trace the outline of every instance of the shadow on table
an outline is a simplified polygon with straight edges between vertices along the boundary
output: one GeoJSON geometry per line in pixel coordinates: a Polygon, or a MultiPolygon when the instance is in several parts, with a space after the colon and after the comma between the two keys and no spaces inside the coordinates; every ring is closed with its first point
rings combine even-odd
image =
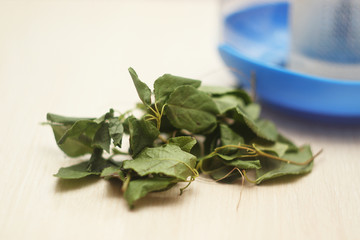
{"type": "Polygon", "coordinates": [[[122,185],[122,184],[121,180],[117,179],[109,179],[107,185],[107,196],[110,197],[115,198],[119,198],[119,199],[123,197],[123,193],[121,189],[122,185]]]}
{"type": "Polygon", "coordinates": [[[272,179],[262,182],[256,187],[267,187],[283,185],[289,185],[293,184],[298,181],[305,177],[309,174],[310,173],[303,175],[287,175],[272,179]]]}
{"type": "Polygon", "coordinates": [[[315,139],[317,138],[321,138],[325,136],[329,142],[338,142],[340,137],[342,141],[347,140],[352,141],[353,138],[357,138],[360,139],[360,118],[344,119],[346,118],[341,119],[334,117],[327,117],[323,116],[321,117],[304,113],[303,114],[291,112],[265,104],[261,104],[262,106],[262,117],[270,120],[274,122],[277,127],[282,130],[292,132],[301,135],[306,136],[310,136],[315,139]]]}
{"type": "Polygon", "coordinates": [[[98,176],[90,176],[80,179],[68,179],[70,180],[64,179],[58,179],[56,185],[55,191],[58,192],[65,192],[75,190],[89,186],[95,183],[99,180],[100,180],[98,176]]]}
{"type": "Polygon", "coordinates": [[[135,207],[130,211],[141,211],[141,209],[146,208],[162,208],[165,206],[172,206],[176,204],[179,204],[182,200],[182,198],[186,198],[191,197],[191,189],[189,189],[180,196],[179,193],[173,193],[171,190],[171,193],[163,192],[157,192],[151,193],[145,197],[139,200],[135,203],[135,207]]]}
{"type": "MultiPolygon", "coordinates": [[[[122,185],[120,180],[116,179],[112,179],[108,180],[101,179],[97,176],[90,176],[80,179],[69,180],[63,179],[58,179],[56,186],[55,191],[59,193],[63,193],[91,186],[99,181],[107,181],[106,185],[107,191],[106,197],[112,198],[123,199],[123,193],[121,189],[122,185]]],[[[184,197],[189,197],[192,193],[191,189],[186,189],[181,197],[179,194],[180,187],[168,190],[167,191],[151,193],[137,201],[135,204],[135,208],[130,211],[136,211],[143,208],[152,208],[168,206],[176,204],[184,197]]]]}

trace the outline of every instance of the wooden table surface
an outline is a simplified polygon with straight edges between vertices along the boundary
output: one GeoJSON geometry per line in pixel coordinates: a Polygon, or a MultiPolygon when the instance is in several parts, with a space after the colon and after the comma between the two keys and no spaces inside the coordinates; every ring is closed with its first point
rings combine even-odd
{"type": "Polygon", "coordinates": [[[324,149],[321,156],[316,159],[313,171],[304,177],[278,180],[258,186],[246,183],[237,209],[242,182],[229,185],[209,182],[199,178],[181,197],[177,187],[164,193],[154,194],[138,202],[137,208],[130,212],[117,184],[91,178],[79,181],[60,181],[52,175],[61,167],[72,165],[74,161],[63,154],[56,146],[50,127],[41,125],[48,112],[76,116],[100,116],[110,108],[123,111],[133,107],[137,101],[137,95],[127,71],[131,65],[136,70],[142,80],[150,84],[159,76],[166,73],[201,79],[207,84],[232,85],[234,80],[224,67],[216,49],[219,38],[219,3],[214,0],[122,0],[116,1],[86,0],[48,1],[43,0],[13,1],[0,0],[0,163],[0,239],[224,239],[360,239],[360,149],[360,127],[317,123],[282,114],[265,107],[263,115],[276,123],[280,132],[294,140],[298,144],[311,143],[314,152],[324,149]]]}

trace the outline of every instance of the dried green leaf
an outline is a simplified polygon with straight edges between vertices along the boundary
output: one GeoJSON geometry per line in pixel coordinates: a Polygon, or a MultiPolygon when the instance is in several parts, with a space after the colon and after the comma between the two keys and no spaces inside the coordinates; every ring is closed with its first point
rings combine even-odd
{"type": "Polygon", "coordinates": [[[180,136],[178,137],[174,137],[169,139],[169,144],[171,144],[179,146],[183,151],[190,152],[194,146],[197,142],[195,138],[188,136],[180,136]]]}
{"type": "Polygon", "coordinates": [[[53,175],[55,176],[64,179],[78,179],[91,175],[98,175],[99,173],[94,172],[90,172],[87,170],[89,163],[89,161],[85,162],[83,162],[75,165],[69,166],[71,167],[60,168],[57,174],[53,175]]]}
{"type": "Polygon", "coordinates": [[[220,86],[202,86],[198,89],[200,90],[208,93],[214,97],[229,95],[238,96],[236,97],[242,99],[245,104],[248,104],[252,102],[250,95],[245,91],[246,90],[236,88],[220,86]]]}
{"type": "Polygon", "coordinates": [[[104,168],[114,165],[113,162],[107,160],[103,158],[102,153],[103,153],[103,149],[99,148],[95,148],[93,151],[93,152],[89,161],[88,170],[90,172],[100,173],[102,172],[104,168]]]}
{"type": "Polygon", "coordinates": [[[228,125],[224,124],[219,124],[220,130],[221,141],[222,145],[236,145],[243,144],[244,142],[244,138],[230,128],[228,125]]]}
{"type": "Polygon", "coordinates": [[[261,167],[260,161],[257,159],[253,159],[256,157],[249,157],[249,156],[246,152],[238,150],[238,151],[233,152],[229,151],[224,153],[217,152],[210,154],[202,159],[202,163],[204,166],[208,165],[209,167],[209,164],[213,166],[215,164],[210,162],[213,161],[221,161],[223,165],[219,164],[218,162],[218,167],[222,167],[222,165],[230,166],[236,167],[240,169],[260,169],[261,167]]]}
{"type": "MultiPolygon", "coordinates": [[[[258,184],[266,180],[268,180],[282,176],[287,175],[296,175],[308,173],[312,170],[313,162],[311,162],[305,166],[301,165],[297,165],[281,161],[267,158],[261,160],[262,168],[256,171],[256,178],[257,176],[256,183],[258,184]]],[[[287,153],[281,158],[300,163],[305,162],[312,157],[312,153],[310,147],[306,145],[296,152],[287,153]]]]}
{"type": "Polygon", "coordinates": [[[104,168],[101,173],[100,177],[102,177],[106,179],[117,178],[123,181],[125,180],[125,176],[123,172],[119,166],[111,166],[104,168]]]}
{"type": "Polygon", "coordinates": [[[78,121],[83,120],[92,120],[95,118],[81,118],[69,117],[55,114],[49,113],[47,113],[47,120],[52,123],[64,124],[65,125],[71,125],[78,121]]]}
{"type": "Polygon", "coordinates": [[[62,144],[69,138],[78,138],[82,137],[87,138],[91,140],[94,138],[95,134],[99,128],[100,126],[92,120],[81,120],[74,123],[69,130],[65,132],[65,133],[58,142],[58,144],[62,144]]]}
{"type": "Polygon", "coordinates": [[[158,129],[150,122],[143,119],[138,120],[134,117],[129,117],[128,120],[129,125],[130,141],[130,146],[132,153],[133,156],[135,156],[140,152],[146,147],[150,147],[154,145],[153,144],[154,140],[158,137],[160,133],[158,129]]]}
{"type": "Polygon", "coordinates": [[[61,144],[58,144],[58,142],[71,127],[71,125],[63,125],[51,124],[52,129],[54,134],[54,136],[59,148],[66,154],[71,157],[76,157],[84,155],[92,152],[93,148],[91,146],[91,141],[92,141],[89,137],[83,136],[81,136],[77,138],[68,138],[67,141],[61,144]]]}
{"type": "Polygon", "coordinates": [[[102,149],[109,153],[110,152],[111,136],[110,138],[109,128],[109,124],[105,122],[103,123],[102,123],[100,127],[95,134],[92,144],[93,147],[97,147],[102,149]]]}
{"type": "Polygon", "coordinates": [[[249,104],[244,107],[244,111],[246,112],[250,119],[255,120],[257,120],[258,119],[260,115],[261,109],[260,105],[256,103],[251,103],[249,104]]]}
{"type": "Polygon", "coordinates": [[[196,161],[196,157],[190,153],[183,151],[180,147],[170,144],[166,145],[162,145],[161,147],[149,148],[144,149],[137,157],[132,160],[124,161],[123,169],[131,169],[141,176],[146,176],[150,174],[162,174],[170,177],[174,177],[180,180],[185,181],[190,177],[196,177],[196,172],[194,169],[196,161]]]}
{"type": "Polygon", "coordinates": [[[172,75],[168,74],[164,74],[164,75],[158,78],[154,83],[154,89],[155,99],[157,103],[161,103],[166,102],[166,101],[169,97],[170,94],[178,87],[183,86],[190,85],[196,88],[197,88],[201,85],[201,81],[182,77],[172,75]]]}
{"type": "Polygon", "coordinates": [[[222,95],[213,97],[213,99],[217,106],[219,110],[220,114],[224,114],[228,111],[238,106],[245,107],[245,103],[243,99],[238,97],[238,96],[230,94],[226,95],[222,95]]]}
{"type": "Polygon", "coordinates": [[[136,88],[138,95],[140,99],[145,105],[150,106],[151,104],[151,91],[149,87],[143,82],[139,79],[137,73],[131,68],[128,69],[131,76],[134,84],[136,88]]]}
{"type": "Polygon", "coordinates": [[[284,143],[278,142],[274,142],[276,143],[269,143],[261,145],[262,144],[255,144],[257,149],[259,149],[264,152],[267,152],[279,157],[283,157],[286,151],[288,150],[289,146],[289,145],[284,143]]]}
{"type": "Polygon", "coordinates": [[[110,136],[113,140],[113,144],[116,146],[121,147],[124,130],[123,125],[120,119],[118,118],[111,118],[109,121],[109,132],[110,136]]]}
{"type": "Polygon", "coordinates": [[[238,167],[236,168],[248,170],[249,169],[260,169],[261,167],[261,165],[260,160],[246,160],[237,159],[230,161],[226,161],[226,165],[229,166],[238,167]]]}
{"type": "Polygon", "coordinates": [[[114,110],[112,109],[110,109],[109,112],[106,113],[100,117],[93,120],[95,123],[100,124],[104,122],[106,120],[114,117],[114,110]]]}
{"type": "Polygon", "coordinates": [[[209,95],[205,93],[198,90],[192,86],[182,86],[177,88],[170,96],[167,103],[166,114],[172,125],[180,129],[186,129],[194,133],[210,133],[215,129],[217,125],[217,121],[216,116],[219,112],[216,105],[209,95]]]}
{"type": "Polygon", "coordinates": [[[124,197],[127,201],[130,207],[134,207],[134,204],[138,199],[142,198],[151,192],[162,191],[166,190],[173,186],[177,183],[177,180],[173,178],[165,178],[155,177],[153,178],[149,178],[134,180],[130,181],[130,182],[124,194],[124,197]]]}
{"type": "Polygon", "coordinates": [[[278,136],[278,133],[274,124],[271,122],[267,120],[262,120],[254,121],[245,111],[238,107],[234,110],[234,118],[237,122],[245,124],[257,137],[270,141],[276,141],[278,136]]]}
{"type": "Polygon", "coordinates": [[[231,183],[240,178],[241,176],[239,172],[237,171],[233,171],[235,167],[229,166],[222,165],[224,166],[214,170],[208,174],[210,177],[216,181],[218,181],[224,183],[231,183]]]}

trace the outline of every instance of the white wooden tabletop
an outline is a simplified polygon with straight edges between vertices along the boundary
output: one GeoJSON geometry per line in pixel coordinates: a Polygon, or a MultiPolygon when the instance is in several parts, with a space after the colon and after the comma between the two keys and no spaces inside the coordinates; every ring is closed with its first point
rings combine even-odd
{"type": "Polygon", "coordinates": [[[360,149],[360,127],[317,123],[282,114],[265,107],[264,116],[275,122],[281,132],[299,144],[311,143],[314,152],[324,149],[321,156],[316,159],[313,172],[303,177],[272,181],[259,186],[245,183],[238,209],[241,186],[241,181],[231,184],[212,183],[201,179],[196,181],[180,197],[178,186],[167,192],[153,194],[139,201],[135,210],[130,211],[117,184],[91,178],[78,181],[60,181],[52,175],[60,168],[75,163],[57,148],[50,127],[41,125],[46,119],[47,112],[73,116],[100,116],[110,108],[123,111],[133,107],[137,101],[137,94],[127,71],[130,66],[136,70],[143,81],[149,84],[164,73],[202,79],[206,84],[233,85],[235,80],[226,71],[216,49],[219,37],[219,3],[214,0],[121,0],[117,1],[53,0],[0,0],[0,187],[0,239],[241,239],[359,239],[360,229],[360,149]]]}

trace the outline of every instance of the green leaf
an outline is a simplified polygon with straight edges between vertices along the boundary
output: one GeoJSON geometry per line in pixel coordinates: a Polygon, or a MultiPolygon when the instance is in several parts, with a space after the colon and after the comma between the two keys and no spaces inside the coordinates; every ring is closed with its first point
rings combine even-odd
{"type": "Polygon", "coordinates": [[[120,119],[118,118],[111,118],[109,121],[109,132],[110,136],[113,140],[114,145],[120,147],[121,147],[122,143],[122,139],[124,131],[123,125],[120,119]]]}
{"type": "Polygon", "coordinates": [[[201,85],[201,81],[172,75],[168,74],[166,74],[158,78],[154,83],[154,90],[155,98],[157,103],[161,103],[166,101],[171,93],[178,87],[188,85],[190,85],[196,88],[197,88],[201,85]]]}
{"type": "MultiPolygon", "coordinates": [[[[311,171],[313,166],[313,162],[312,162],[305,166],[292,164],[285,162],[266,158],[261,161],[262,168],[257,170],[256,173],[257,178],[256,183],[258,184],[266,180],[268,180],[282,176],[287,175],[296,175],[303,174],[307,173],[311,171]]],[[[306,161],[312,157],[312,153],[309,146],[304,146],[298,152],[294,152],[285,154],[282,158],[285,159],[296,162],[301,163],[306,161]]]]}
{"type": "MultiPolygon", "coordinates": [[[[220,127],[217,127],[214,131],[209,134],[205,135],[205,139],[202,144],[203,146],[201,152],[202,154],[198,157],[202,157],[202,155],[206,155],[209,154],[215,150],[220,144],[221,143],[220,138],[221,137],[220,132],[220,127]]],[[[198,147],[201,144],[197,144],[198,147]]]]}
{"type": "Polygon", "coordinates": [[[263,145],[256,143],[255,145],[257,149],[259,149],[264,152],[270,152],[270,153],[279,157],[283,157],[283,156],[288,149],[289,146],[287,144],[279,142],[274,142],[276,143],[268,144],[263,144],[263,145]]]}
{"type": "Polygon", "coordinates": [[[231,183],[240,178],[241,176],[239,172],[237,171],[236,170],[231,173],[230,172],[235,168],[231,166],[223,166],[210,172],[209,175],[211,178],[217,181],[225,183],[231,183]],[[228,176],[225,178],[223,177],[228,176]],[[223,180],[220,180],[221,179],[223,180]]]}
{"type": "Polygon", "coordinates": [[[145,196],[150,192],[163,191],[168,189],[177,183],[176,179],[172,178],[166,178],[154,177],[156,178],[151,178],[141,179],[130,181],[130,182],[124,194],[124,197],[127,201],[130,207],[133,207],[135,202],[136,201],[145,196]]]}
{"type": "Polygon", "coordinates": [[[194,133],[207,133],[211,132],[215,129],[217,125],[217,121],[216,116],[219,113],[216,105],[209,95],[203,92],[199,91],[195,88],[191,86],[180,86],[171,94],[167,103],[166,114],[171,124],[180,129],[186,129],[194,133]]]}
{"type": "Polygon", "coordinates": [[[255,121],[241,109],[242,108],[237,107],[234,112],[234,120],[238,122],[243,123],[258,137],[269,141],[276,141],[277,137],[278,137],[278,133],[274,124],[271,122],[267,120],[263,120],[255,121]]]}
{"type": "Polygon", "coordinates": [[[85,139],[92,141],[92,140],[100,126],[92,120],[80,120],[76,122],[65,132],[65,133],[58,142],[58,144],[62,144],[69,138],[78,138],[80,142],[81,140],[80,136],[84,139],[85,139]]]}
{"type": "Polygon", "coordinates": [[[228,125],[224,124],[219,124],[220,129],[221,141],[222,145],[236,145],[243,144],[244,142],[244,138],[231,129],[228,125]]]}
{"type": "Polygon", "coordinates": [[[58,115],[56,114],[48,113],[47,116],[47,120],[53,123],[57,123],[67,125],[71,125],[78,121],[83,120],[93,120],[93,118],[80,118],[70,117],[58,115]]]}
{"type": "Polygon", "coordinates": [[[226,160],[226,165],[229,166],[238,167],[236,168],[248,170],[249,169],[260,169],[261,167],[261,165],[260,160],[247,160],[235,159],[237,160],[227,161],[226,160]]]}
{"type": "Polygon", "coordinates": [[[95,123],[100,124],[104,122],[106,120],[114,117],[114,110],[112,109],[110,109],[109,112],[108,112],[100,117],[96,119],[93,120],[95,123]]]}
{"type": "Polygon", "coordinates": [[[53,130],[54,136],[58,146],[64,153],[71,157],[75,157],[83,155],[89,153],[93,150],[91,146],[92,139],[97,129],[97,124],[93,123],[93,118],[78,118],[62,116],[54,114],[48,113],[47,115],[47,119],[53,130]]]}
{"type": "Polygon", "coordinates": [[[55,176],[64,179],[78,179],[91,175],[98,175],[99,173],[94,172],[90,172],[87,170],[89,163],[89,161],[85,162],[83,162],[75,165],[69,166],[71,167],[60,168],[57,174],[53,175],[55,176]]]}
{"type": "MultiPolygon", "coordinates": [[[[72,124],[72,125],[57,141],[58,145],[62,145],[69,139],[76,141],[81,142],[85,145],[93,147],[100,147],[109,152],[110,144],[110,139],[108,127],[108,124],[104,122],[107,119],[113,115],[113,111],[111,108],[110,111],[101,117],[97,119],[92,119],[78,120],[72,124]]],[[[58,120],[62,120],[64,122],[64,118],[57,117],[58,120]]],[[[74,121],[76,118],[73,118],[74,121]]]]}
{"type": "Polygon", "coordinates": [[[241,99],[242,99],[245,104],[248,104],[252,102],[251,98],[248,93],[244,90],[242,89],[238,89],[230,87],[216,86],[202,86],[198,89],[205,92],[206,92],[210,94],[214,97],[218,97],[227,95],[231,95],[236,96],[241,99]]]}
{"type": "Polygon", "coordinates": [[[93,152],[89,161],[83,162],[69,167],[61,168],[59,169],[58,173],[53,176],[55,176],[64,179],[77,179],[85,177],[91,175],[100,175],[101,173],[105,168],[113,166],[114,167],[118,167],[113,162],[106,160],[102,157],[102,150],[100,149],[94,149],[94,152],[93,152]]]}
{"type": "Polygon", "coordinates": [[[145,105],[150,106],[151,104],[151,91],[149,87],[143,82],[138,78],[138,76],[134,70],[135,69],[130,68],[128,69],[131,76],[134,84],[136,88],[138,95],[141,100],[145,105]]]}
{"type": "Polygon", "coordinates": [[[174,137],[169,139],[169,144],[171,144],[179,146],[183,151],[190,152],[191,150],[197,142],[195,138],[188,136],[181,136],[177,137],[174,137]]]}
{"type": "Polygon", "coordinates": [[[160,133],[158,129],[150,122],[143,119],[138,120],[134,117],[130,117],[128,118],[129,124],[130,142],[130,146],[132,153],[133,156],[135,156],[140,152],[146,147],[150,147],[154,145],[153,144],[154,140],[158,137],[160,133]]]}
{"type": "Polygon", "coordinates": [[[257,120],[258,119],[260,115],[261,109],[260,105],[256,103],[251,103],[247,105],[244,108],[245,112],[246,112],[250,119],[255,120],[257,120]]]}
{"type": "MultiPolygon", "coordinates": [[[[214,153],[209,155],[209,156],[202,159],[203,163],[201,163],[210,166],[211,164],[211,166],[215,165],[214,163],[210,163],[210,161],[217,161],[221,160],[223,164],[223,165],[236,167],[240,169],[260,169],[261,167],[260,161],[256,159],[247,159],[250,157],[244,157],[244,155],[248,155],[247,154],[241,151],[238,151],[234,152],[228,152],[228,154],[220,153],[214,153]]],[[[220,168],[221,165],[218,164],[220,168]]]]}
{"type": "Polygon", "coordinates": [[[259,137],[272,141],[276,141],[278,136],[278,133],[276,128],[273,122],[270,121],[265,119],[261,119],[255,122],[257,126],[253,129],[252,129],[259,137]]]}
{"type": "Polygon", "coordinates": [[[98,147],[104,150],[109,153],[110,152],[110,148],[111,140],[109,130],[109,124],[107,123],[102,123],[100,127],[95,134],[92,144],[93,147],[98,147]]]}
{"type": "Polygon", "coordinates": [[[103,150],[100,148],[96,148],[94,149],[89,162],[88,169],[89,172],[94,172],[100,174],[103,170],[103,169],[107,167],[115,164],[107,160],[102,157],[103,150]]]}
{"type": "Polygon", "coordinates": [[[131,169],[138,173],[141,176],[145,176],[151,174],[162,174],[170,177],[174,177],[182,181],[186,181],[188,177],[195,177],[196,173],[194,169],[196,161],[196,157],[189,153],[184,151],[179,147],[175,145],[167,144],[169,145],[162,145],[161,147],[149,148],[144,149],[135,159],[131,160],[124,161],[124,169],[131,169]]]}
{"type": "Polygon", "coordinates": [[[121,169],[121,167],[117,166],[110,166],[105,168],[104,168],[102,172],[101,173],[100,177],[102,177],[106,179],[115,178],[117,178],[123,181],[125,180],[125,176],[121,169]]]}
{"type": "Polygon", "coordinates": [[[235,95],[227,94],[229,95],[222,95],[215,97],[213,97],[214,102],[215,102],[221,114],[223,114],[232,109],[237,107],[238,106],[245,107],[245,103],[243,99],[235,95]]]}
{"type": "Polygon", "coordinates": [[[278,134],[278,136],[277,141],[288,145],[288,147],[287,151],[298,151],[299,149],[293,142],[284,136],[280,134],[278,134]]]}
{"type": "MultiPolygon", "coordinates": [[[[85,154],[91,153],[93,149],[91,146],[91,141],[90,137],[82,136],[78,138],[68,138],[67,141],[62,144],[58,144],[58,147],[66,154],[71,157],[76,157],[81,156],[85,154]]],[[[71,125],[60,125],[52,124],[51,126],[53,130],[54,136],[57,143],[63,137],[66,132],[70,129],[71,125]]]]}

